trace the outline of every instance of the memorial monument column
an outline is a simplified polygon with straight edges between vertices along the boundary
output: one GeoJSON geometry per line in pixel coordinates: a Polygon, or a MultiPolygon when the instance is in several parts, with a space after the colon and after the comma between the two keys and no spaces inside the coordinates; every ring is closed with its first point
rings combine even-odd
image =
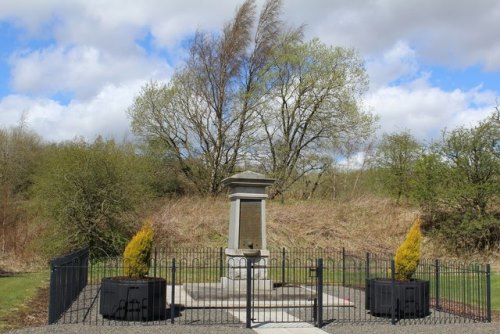
{"type": "Polygon", "coordinates": [[[246,261],[253,261],[253,281],[257,280],[254,285],[259,288],[270,289],[272,286],[271,281],[267,279],[267,271],[266,267],[269,256],[269,251],[267,250],[266,227],[266,187],[271,186],[276,180],[268,178],[264,175],[250,171],[246,171],[227,178],[222,181],[223,185],[229,188],[230,210],[230,216],[228,242],[228,247],[225,252],[227,257],[228,270],[227,276],[222,279],[223,285],[232,285],[236,284],[240,285],[241,280],[246,280],[246,261]]]}

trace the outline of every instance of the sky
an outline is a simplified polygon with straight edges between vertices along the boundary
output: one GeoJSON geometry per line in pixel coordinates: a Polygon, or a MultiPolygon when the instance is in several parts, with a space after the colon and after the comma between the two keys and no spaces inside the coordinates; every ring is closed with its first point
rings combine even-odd
{"type": "MultiPolygon", "coordinates": [[[[152,80],[167,81],[185,59],[187,40],[198,30],[217,32],[232,17],[241,1],[216,0],[1,0],[0,5],[0,128],[15,126],[24,118],[27,126],[48,141],[58,142],[79,137],[92,141],[98,135],[119,140],[131,137],[130,122],[126,112],[144,84],[152,80]]],[[[408,130],[421,141],[429,142],[438,137],[443,128],[451,129],[458,126],[470,126],[490,115],[500,100],[500,0],[284,0],[282,19],[292,26],[305,25],[305,39],[317,37],[329,45],[355,48],[364,59],[371,86],[363,98],[363,107],[379,117],[379,134],[408,130]]],[[[257,0],[257,8],[261,8],[263,1],[257,0]]]]}

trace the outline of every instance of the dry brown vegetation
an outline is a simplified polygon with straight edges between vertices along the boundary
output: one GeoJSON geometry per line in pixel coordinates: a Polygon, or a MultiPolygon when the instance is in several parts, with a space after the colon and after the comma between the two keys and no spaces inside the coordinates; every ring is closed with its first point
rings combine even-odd
{"type": "Polygon", "coordinates": [[[330,200],[298,201],[285,204],[275,203],[269,203],[269,240],[271,245],[281,246],[290,245],[302,247],[330,247],[340,249],[344,246],[347,250],[380,253],[393,252],[404,236],[416,215],[418,211],[397,206],[390,200],[373,197],[363,197],[357,199],[337,202],[330,200]],[[390,229],[391,233],[386,232],[390,229]]]}
{"type": "MultiPolygon", "coordinates": [[[[403,238],[418,212],[414,209],[396,205],[392,200],[373,197],[364,197],[359,199],[339,202],[327,200],[290,201],[283,204],[278,201],[267,201],[268,247],[330,247],[339,249],[344,248],[354,251],[368,251],[376,253],[393,252],[403,238]]],[[[225,197],[217,198],[182,198],[167,201],[154,219],[157,232],[157,245],[169,247],[192,247],[209,246],[213,247],[226,245],[229,214],[229,202],[225,197]]]]}
{"type": "MultiPolygon", "coordinates": [[[[412,207],[397,204],[392,199],[373,196],[363,196],[355,199],[345,200],[291,200],[284,203],[277,201],[267,201],[268,247],[330,247],[339,249],[345,246],[346,250],[377,253],[393,253],[403,239],[419,211],[412,207]]],[[[229,212],[229,200],[225,197],[183,197],[165,201],[161,208],[154,216],[155,227],[157,235],[156,244],[162,247],[225,247],[227,243],[229,212]]],[[[453,258],[435,241],[425,238],[422,249],[423,257],[436,257],[453,258]]],[[[473,255],[459,258],[463,261],[488,261],[499,267],[498,255],[473,255]]]]}

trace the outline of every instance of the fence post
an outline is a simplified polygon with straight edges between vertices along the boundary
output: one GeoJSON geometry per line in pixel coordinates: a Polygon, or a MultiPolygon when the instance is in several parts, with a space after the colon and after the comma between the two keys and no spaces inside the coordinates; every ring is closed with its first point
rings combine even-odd
{"type": "Polygon", "coordinates": [[[482,292],[481,288],[482,282],[483,265],[481,264],[476,263],[475,266],[475,270],[474,272],[477,276],[476,280],[477,282],[476,290],[477,292],[478,305],[477,307],[478,313],[482,315],[481,310],[483,306],[482,299],[482,292]]]}
{"type": "Polygon", "coordinates": [[[282,266],[281,270],[282,282],[282,287],[284,287],[286,282],[285,278],[286,272],[285,273],[286,257],[286,251],[284,247],[283,246],[282,253],[282,266]]]}
{"type": "Polygon", "coordinates": [[[486,264],[486,292],[487,312],[487,321],[490,322],[492,321],[492,316],[491,297],[491,271],[490,264],[486,264]]]}
{"type": "Polygon", "coordinates": [[[219,278],[222,278],[223,276],[224,265],[223,264],[223,249],[224,248],[220,247],[219,252],[219,278]]]}
{"type": "Polygon", "coordinates": [[[343,247],[342,250],[342,285],[345,286],[346,276],[346,256],[345,247],[343,247]]]}
{"type": "Polygon", "coordinates": [[[317,261],[317,297],[318,301],[317,305],[318,309],[317,314],[317,327],[320,328],[323,326],[323,258],[318,258],[317,261]]]}
{"type": "Polygon", "coordinates": [[[313,322],[315,326],[317,326],[317,322],[318,306],[318,301],[317,297],[313,299],[313,311],[312,309],[313,315],[313,322]]]}
{"type": "Polygon", "coordinates": [[[391,261],[391,324],[395,325],[396,323],[395,313],[396,309],[396,305],[395,296],[396,298],[395,289],[395,263],[393,258],[391,261]]]}
{"type": "Polygon", "coordinates": [[[172,283],[171,298],[170,313],[171,323],[174,324],[175,314],[175,290],[176,282],[175,284],[176,268],[176,264],[175,257],[173,257],[172,260],[171,274],[172,276],[172,283]]]}
{"type": "Polygon", "coordinates": [[[436,259],[435,262],[435,309],[438,310],[440,309],[440,264],[439,259],[436,259]]]}
{"type": "Polygon", "coordinates": [[[370,277],[370,254],[368,251],[366,254],[366,279],[369,279],[370,277]]]}
{"type": "Polygon", "coordinates": [[[252,271],[251,260],[248,256],[246,259],[246,328],[251,328],[251,289],[252,271]]]}
{"type": "Polygon", "coordinates": [[[156,279],[157,263],[157,249],[155,246],[154,251],[154,276],[156,279]]]}
{"type": "Polygon", "coordinates": [[[55,322],[56,318],[56,307],[59,303],[60,302],[56,300],[57,298],[57,289],[56,284],[57,276],[57,270],[56,265],[55,267],[53,263],[51,263],[50,267],[50,281],[48,311],[48,323],[49,325],[55,322]]]}
{"type": "Polygon", "coordinates": [[[87,249],[85,255],[84,260],[83,262],[85,263],[84,272],[82,273],[83,279],[83,287],[86,287],[88,282],[88,278],[89,262],[89,249],[87,249]]]}

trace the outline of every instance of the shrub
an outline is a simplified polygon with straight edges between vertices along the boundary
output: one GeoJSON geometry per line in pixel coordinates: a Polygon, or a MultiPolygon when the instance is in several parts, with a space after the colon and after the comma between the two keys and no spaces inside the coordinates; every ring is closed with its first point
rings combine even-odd
{"type": "Polygon", "coordinates": [[[395,276],[398,281],[406,281],[410,280],[415,272],[420,260],[421,250],[420,251],[422,234],[420,229],[421,221],[418,217],[413,224],[404,241],[397,250],[395,257],[395,276]]]}
{"type": "Polygon", "coordinates": [[[148,163],[134,152],[134,146],[125,144],[116,144],[113,140],[105,141],[98,138],[93,144],[77,141],[50,146],[46,148],[34,177],[33,196],[34,209],[41,213],[44,225],[49,227],[42,247],[54,255],[85,246],[89,246],[92,258],[107,257],[121,254],[133,231],[140,211],[152,196],[150,186],[150,169],[148,163]],[[54,244],[59,245],[59,249],[55,249],[54,244]]]}
{"type": "Polygon", "coordinates": [[[398,202],[404,197],[408,199],[412,189],[412,181],[415,171],[415,164],[421,153],[421,144],[408,132],[406,131],[401,133],[389,134],[384,135],[377,149],[375,156],[375,166],[378,167],[381,179],[381,185],[388,193],[396,198],[398,202]]]}
{"type": "Polygon", "coordinates": [[[443,246],[453,253],[461,254],[465,252],[488,251],[497,251],[500,247],[500,229],[498,221],[500,215],[499,204],[500,184],[499,180],[500,162],[500,109],[497,108],[495,112],[477,125],[471,128],[461,127],[449,132],[444,132],[442,141],[434,145],[428,155],[424,156],[416,165],[416,174],[414,190],[414,197],[420,205],[424,214],[424,230],[432,235],[438,236],[443,246]]]}
{"type": "Polygon", "coordinates": [[[456,213],[451,213],[442,214],[439,222],[430,232],[438,237],[442,241],[444,246],[450,251],[462,250],[462,252],[473,252],[478,249],[496,252],[500,251],[499,239],[500,241],[500,213],[483,215],[479,217],[470,212],[464,214],[456,213]]]}
{"type": "Polygon", "coordinates": [[[124,257],[125,269],[125,275],[132,278],[141,278],[146,276],[149,270],[149,266],[153,239],[153,231],[151,226],[151,222],[147,220],[141,229],[135,234],[126,247],[123,255],[124,257]]]}

